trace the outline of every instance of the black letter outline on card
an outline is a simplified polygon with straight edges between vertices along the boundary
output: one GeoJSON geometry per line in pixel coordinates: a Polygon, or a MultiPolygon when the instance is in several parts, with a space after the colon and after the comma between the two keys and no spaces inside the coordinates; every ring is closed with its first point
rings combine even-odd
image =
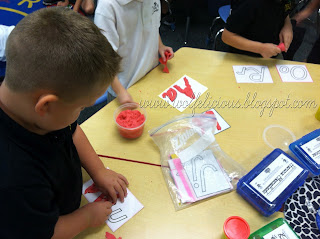
{"type": "Polygon", "coordinates": [[[116,214],[122,212],[122,210],[123,209],[119,208],[115,210],[110,214],[110,215],[108,219],[108,221],[112,223],[116,223],[120,221],[124,220],[129,217],[126,216],[128,215],[123,215],[117,218],[111,218],[116,214]]]}
{"type": "Polygon", "coordinates": [[[286,74],[290,73],[290,75],[293,79],[298,81],[302,81],[306,79],[308,74],[307,73],[306,69],[302,66],[293,66],[290,70],[288,66],[280,66],[279,71],[280,72],[284,74],[286,74]],[[298,70],[302,70],[303,74],[301,77],[297,76],[296,77],[295,71],[298,70]]]}
{"type": "Polygon", "coordinates": [[[243,67],[241,71],[242,72],[235,72],[239,75],[245,75],[246,71],[247,71],[251,70],[255,72],[256,73],[253,73],[249,74],[249,79],[254,82],[263,82],[264,80],[264,76],[265,68],[267,67],[263,66],[262,66],[260,71],[257,69],[253,67],[243,67]],[[257,76],[258,76],[258,78],[254,78],[257,76]]]}

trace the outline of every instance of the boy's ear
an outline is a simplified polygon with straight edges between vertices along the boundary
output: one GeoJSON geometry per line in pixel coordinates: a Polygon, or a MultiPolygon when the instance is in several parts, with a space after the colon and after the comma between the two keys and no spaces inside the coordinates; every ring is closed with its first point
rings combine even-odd
{"type": "Polygon", "coordinates": [[[35,112],[41,116],[43,116],[49,111],[49,107],[51,103],[57,102],[59,98],[56,95],[52,94],[42,94],[38,99],[35,105],[35,112]]]}

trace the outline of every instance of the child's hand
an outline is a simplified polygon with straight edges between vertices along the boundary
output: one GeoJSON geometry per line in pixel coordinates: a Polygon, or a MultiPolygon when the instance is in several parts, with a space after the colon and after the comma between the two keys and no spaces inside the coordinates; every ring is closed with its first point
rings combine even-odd
{"type": "Polygon", "coordinates": [[[290,27],[283,27],[279,34],[280,44],[282,41],[285,45],[286,49],[286,52],[285,50],[286,53],[289,48],[293,39],[293,33],[291,25],[290,27]]]}
{"type": "Polygon", "coordinates": [[[69,0],[64,0],[66,1],[59,1],[57,4],[57,6],[62,7],[67,7],[69,4],[69,0]]]}
{"type": "Polygon", "coordinates": [[[104,168],[99,171],[94,175],[93,180],[102,193],[106,195],[109,195],[112,200],[113,204],[117,202],[117,194],[118,194],[120,201],[123,202],[125,197],[127,196],[127,187],[129,184],[127,180],[124,176],[113,171],[109,169],[104,168]]]}
{"type": "Polygon", "coordinates": [[[312,12],[308,11],[308,9],[304,10],[303,10],[295,15],[293,18],[295,21],[296,19],[296,24],[299,25],[300,25],[302,21],[303,21],[307,18],[308,18],[311,13],[312,12]]]}
{"type": "Polygon", "coordinates": [[[259,52],[262,56],[264,58],[269,58],[273,56],[275,56],[281,53],[281,51],[279,47],[277,47],[277,45],[269,43],[263,43],[261,46],[260,52],[259,52]]]}
{"type": "Polygon", "coordinates": [[[112,205],[112,203],[107,201],[98,201],[100,202],[95,202],[87,204],[81,208],[81,209],[86,211],[86,215],[88,222],[88,226],[91,227],[96,227],[101,225],[105,223],[112,211],[111,209],[112,205]]]}
{"type": "Polygon", "coordinates": [[[173,58],[174,57],[174,53],[172,48],[164,45],[163,44],[159,46],[159,53],[164,62],[166,62],[166,59],[165,52],[169,52],[170,53],[170,57],[167,59],[169,60],[173,58]]]}
{"type": "Polygon", "coordinates": [[[123,90],[125,91],[121,91],[117,96],[118,101],[121,105],[127,103],[135,103],[132,98],[132,97],[128,92],[127,90],[123,90]]]}

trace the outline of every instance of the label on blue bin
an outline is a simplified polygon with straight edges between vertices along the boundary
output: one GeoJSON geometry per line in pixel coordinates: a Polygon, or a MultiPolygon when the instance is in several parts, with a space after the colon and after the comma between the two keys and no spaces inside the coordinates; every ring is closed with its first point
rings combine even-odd
{"type": "Polygon", "coordinates": [[[256,177],[249,184],[256,189],[260,193],[268,200],[271,202],[275,200],[299,175],[303,170],[302,168],[286,156],[283,154],[281,154],[269,165],[256,177]]]}
{"type": "Polygon", "coordinates": [[[320,164],[320,136],[318,136],[318,137],[308,142],[301,146],[301,147],[316,163],[320,164]]]}
{"type": "Polygon", "coordinates": [[[274,230],[263,236],[263,239],[296,239],[298,238],[295,234],[287,224],[283,224],[274,230]]]}

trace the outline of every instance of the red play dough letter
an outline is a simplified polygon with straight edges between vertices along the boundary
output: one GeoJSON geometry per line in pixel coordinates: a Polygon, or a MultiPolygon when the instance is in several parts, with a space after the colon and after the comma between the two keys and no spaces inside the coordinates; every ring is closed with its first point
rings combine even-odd
{"type": "Polygon", "coordinates": [[[172,102],[176,99],[177,95],[177,93],[174,89],[170,88],[167,92],[162,94],[162,96],[164,99],[167,95],[168,97],[172,102]]]}
{"type": "Polygon", "coordinates": [[[95,193],[99,191],[99,190],[95,185],[94,183],[86,189],[84,193],[84,194],[89,193],[95,193]]]}
{"type": "Polygon", "coordinates": [[[182,90],[179,86],[175,85],[174,84],[174,88],[175,88],[180,92],[184,94],[192,99],[195,99],[195,96],[190,84],[189,83],[188,79],[185,77],[184,76],[184,80],[186,87],[183,89],[182,90]]]}

